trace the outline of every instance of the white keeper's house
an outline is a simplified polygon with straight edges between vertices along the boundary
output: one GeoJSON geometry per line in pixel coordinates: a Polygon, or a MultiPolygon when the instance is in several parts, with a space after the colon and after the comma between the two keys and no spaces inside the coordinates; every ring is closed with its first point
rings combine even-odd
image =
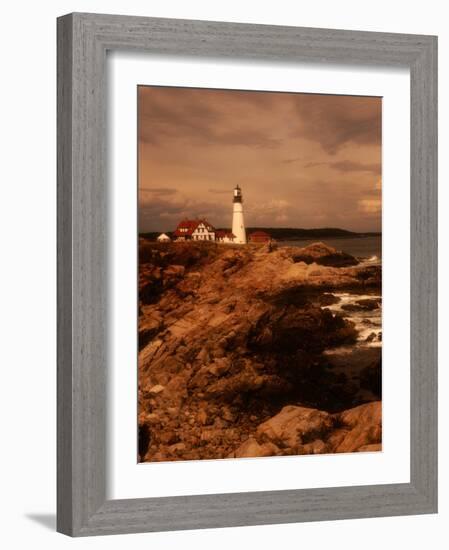
{"type": "Polygon", "coordinates": [[[186,219],[180,222],[173,234],[177,241],[184,241],[188,240],[201,241],[215,241],[215,236],[216,230],[207,220],[203,219],[190,220],[186,219]]]}

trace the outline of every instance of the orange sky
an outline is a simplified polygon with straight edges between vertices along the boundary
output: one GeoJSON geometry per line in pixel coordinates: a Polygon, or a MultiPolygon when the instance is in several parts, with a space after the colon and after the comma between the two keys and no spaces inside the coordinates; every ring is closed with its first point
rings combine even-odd
{"type": "Polygon", "coordinates": [[[233,187],[239,183],[243,192],[246,226],[319,228],[336,227],[356,231],[381,231],[381,98],[291,93],[254,92],[141,86],[138,90],[139,142],[139,214],[141,231],[171,231],[184,217],[206,217],[215,227],[231,227],[233,187]]]}

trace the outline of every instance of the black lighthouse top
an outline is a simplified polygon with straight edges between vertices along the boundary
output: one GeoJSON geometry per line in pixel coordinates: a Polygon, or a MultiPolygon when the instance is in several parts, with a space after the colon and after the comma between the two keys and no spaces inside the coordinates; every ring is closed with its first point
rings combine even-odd
{"type": "Polygon", "coordinates": [[[241,203],[243,202],[241,189],[240,188],[238,184],[234,189],[233,203],[241,203]]]}

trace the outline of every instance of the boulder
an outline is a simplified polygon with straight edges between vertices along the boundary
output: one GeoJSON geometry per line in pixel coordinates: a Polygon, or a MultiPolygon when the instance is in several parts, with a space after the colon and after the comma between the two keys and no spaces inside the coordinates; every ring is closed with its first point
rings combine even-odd
{"type": "Polygon", "coordinates": [[[334,448],[335,452],[351,452],[358,451],[359,449],[368,445],[376,445],[381,443],[382,433],[382,405],[380,401],[369,403],[348,410],[336,415],[339,421],[345,428],[347,432],[341,442],[334,448]]]}
{"type": "Polygon", "coordinates": [[[285,406],[278,414],[260,425],[257,429],[257,436],[258,440],[271,442],[282,448],[288,447],[295,448],[312,440],[321,439],[327,435],[334,425],[334,422],[331,415],[326,412],[308,408],[295,406],[285,406]]]}
{"type": "Polygon", "coordinates": [[[261,456],[262,448],[259,444],[255,438],[251,437],[244,442],[234,453],[234,457],[237,458],[257,457],[261,456]]]}
{"type": "Polygon", "coordinates": [[[327,306],[335,304],[340,302],[342,300],[339,297],[329,293],[323,293],[317,297],[317,300],[320,306],[327,306]]]}
{"type": "Polygon", "coordinates": [[[315,263],[321,265],[329,267],[346,267],[358,265],[359,261],[351,255],[337,250],[321,242],[318,242],[300,249],[294,254],[293,259],[296,262],[303,262],[307,264],[315,263]]]}
{"type": "Polygon", "coordinates": [[[262,457],[275,456],[279,453],[279,448],[271,442],[267,442],[260,445],[254,437],[250,437],[235,450],[232,454],[233,457],[238,458],[262,457]]]}
{"type": "Polygon", "coordinates": [[[364,309],[367,310],[371,310],[378,309],[379,307],[380,302],[380,298],[364,298],[366,299],[361,299],[356,301],[356,303],[364,309]]]}

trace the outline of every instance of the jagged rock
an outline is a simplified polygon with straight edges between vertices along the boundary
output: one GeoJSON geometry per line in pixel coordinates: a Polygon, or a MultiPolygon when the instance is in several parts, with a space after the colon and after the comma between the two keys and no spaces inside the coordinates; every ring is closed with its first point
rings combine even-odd
{"type": "Polygon", "coordinates": [[[230,377],[221,379],[217,382],[210,384],[207,389],[207,396],[222,399],[226,401],[232,401],[238,395],[259,392],[263,391],[264,395],[271,395],[286,392],[290,390],[290,384],[276,375],[256,375],[250,372],[243,372],[230,377]]]}
{"type": "Polygon", "coordinates": [[[161,316],[158,311],[145,311],[145,314],[142,309],[142,314],[139,320],[139,350],[143,349],[150,341],[153,337],[157,335],[163,328],[163,321],[161,316]]]}
{"type": "Polygon", "coordinates": [[[312,442],[302,445],[301,454],[322,454],[326,453],[330,451],[330,447],[320,439],[317,439],[312,442]]]}
{"type": "Polygon", "coordinates": [[[361,311],[371,311],[379,308],[380,300],[376,298],[371,299],[370,297],[365,299],[361,299],[352,304],[345,304],[341,306],[341,309],[347,311],[352,311],[356,312],[361,311]]]}
{"type": "Polygon", "coordinates": [[[364,298],[366,299],[361,299],[356,301],[356,303],[366,310],[373,310],[378,308],[380,303],[380,299],[378,298],[364,298]]]}
{"type": "Polygon", "coordinates": [[[165,279],[178,278],[183,277],[185,273],[185,267],[182,265],[170,265],[163,271],[163,275],[165,279]]]}
{"type": "Polygon", "coordinates": [[[185,443],[176,443],[172,445],[171,445],[168,447],[168,451],[171,453],[178,453],[186,450],[186,446],[185,443]]]}
{"type": "Polygon", "coordinates": [[[262,441],[269,441],[276,444],[281,447],[287,447],[294,448],[315,439],[322,439],[332,428],[334,424],[332,417],[326,412],[302,407],[292,406],[286,406],[277,415],[260,425],[257,429],[257,437],[262,441]]]}
{"type": "Polygon", "coordinates": [[[261,446],[254,437],[250,437],[237,449],[232,453],[232,457],[237,458],[262,457],[272,456],[276,456],[279,451],[278,447],[272,443],[263,443],[261,446]]]}
{"type": "Polygon", "coordinates": [[[276,415],[258,426],[255,435],[251,437],[235,451],[235,456],[273,456],[283,448],[285,454],[320,454],[334,452],[373,452],[381,450],[381,402],[373,402],[334,415],[318,410],[295,406],[286,406],[276,415]],[[268,443],[275,446],[262,449],[263,443],[268,443]],[[261,452],[270,453],[266,455],[261,452]]]}
{"type": "Polygon", "coordinates": [[[339,414],[338,419],[343,425],[347,429],[347,433],[341,442],[335,449],[336,452],[353,452],[367,445],[380,444],[382,435],[382,409],[381,402],[373,402],[350,409],[339,414]]]}
{"type": "Polygon", "coordinates": [[[364,445],[358,448],[357,451],[358,452],[377,452],[382,451],[382,444],[380,443],[376,444],[374,444],[364,445]]]}
{"type": "Polygon", "coordinates": [[[236,415],[227,407],[223,407],[221,411],[221,416],[223,419],[224,420],[228,422],[234,422],[236,417],[236,415]]]}
{"type": "Polygon", "coordinates": [[[329,310],[309,305],[303,308],[299,308],[293,305],[287,305],[280,307],[274,308],[261,316],[249,334],[249,346],[260,348],[269,348],[285,352],[293,352],[299,350],[311,350],[317,352],[321,351],[328,347],[356,341],[357,333],[353,325],[343,319],[333,315],[329,310]]]}
{"type": "Polygon", "coordinates": [[[162,431],[159,435],[159,441],[165,444],[170,445],[179,442],[180,437],[179,436],[174,430],[170,430],[166,431],[162,431]]]}
{"type": "Polygon", "coordinates": [[[320,306],[327,306],[335,304],[340,302],[342,300],[339,297],[329,293],[325,293],[320,295],[316,298],[320,306]]]}
{"type": "Polygon", "coordinates": [[[208,367],[209,372],[215,376],[221,376],[227,372],[229,371],[231,365],[229,359],[225,357],[221,357],[223,358],[216,358],[212,364],[208,367]]]}
{"type": "Polygon", "coordinates": [[[205,425],[207,424],[208,418],[206,411],[203,409],[201,410],[200,410],[197,416],[197,418],[200,424],[204,426],[205,425]]]}
{"type": "Polygon", "coordinates": [[[261,456],[261,451],[262,451],[261,447],[258,443],[254,438],[250,438],[242,444],[235,452],[234,455],[236,458],[247,457],[256,457],[261,456]]]}
{"type": "Polygon", "coordinates": [[[343,252],[337,250],[323,243],[315,243],[303,248],[298,249],[293,258],[295,262],[303,262],[307,264],[316,263],[324,266],[341,267],[345,267],[358,265],[358,260],[352,256],[343,252]]]}
{"type": "Polygon", "coordinates": [[[152,423],[156,423],[160,421],[160,418],[158,414],[153,412],[146,415],[145,416],[145,421],[151,424],[152,423]]]}

